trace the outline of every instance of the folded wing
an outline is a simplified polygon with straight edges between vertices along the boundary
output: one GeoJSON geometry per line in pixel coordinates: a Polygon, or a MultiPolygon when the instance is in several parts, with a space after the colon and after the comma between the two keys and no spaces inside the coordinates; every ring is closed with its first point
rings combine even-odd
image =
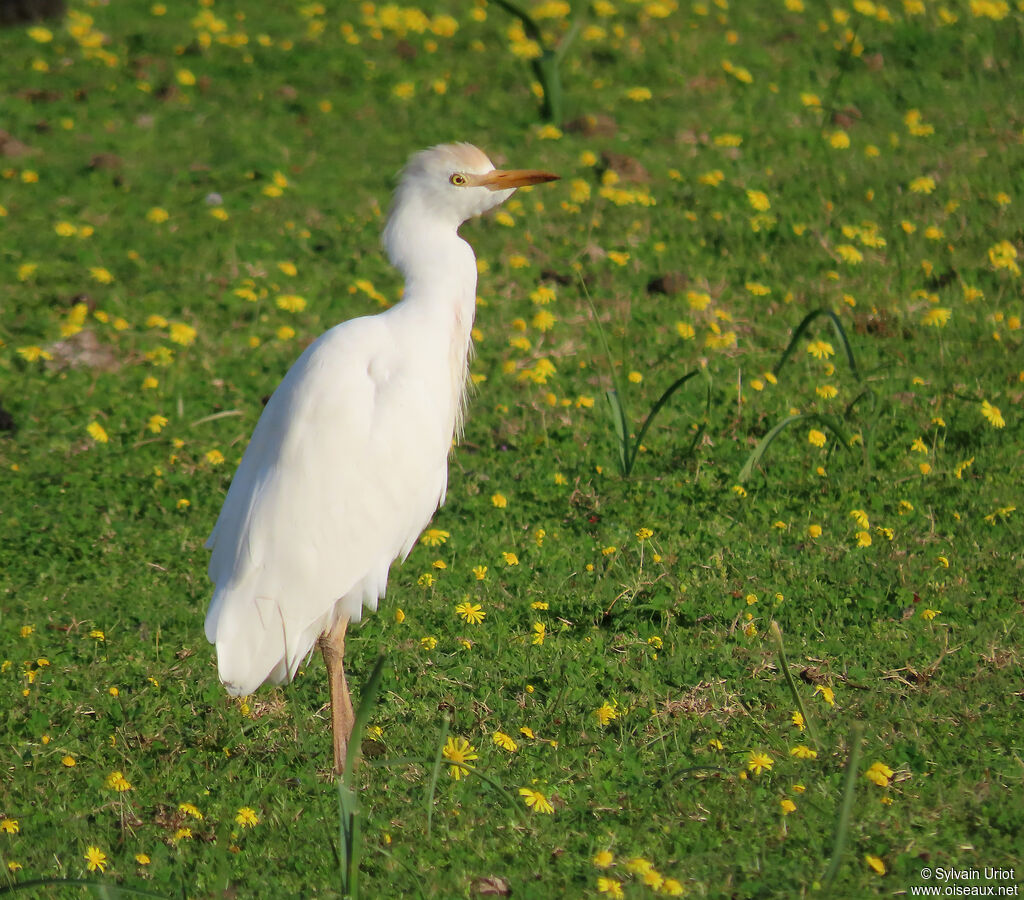
{"type": "Polygon", "coordinates": [[[451,439],[450,415],[438,408],[438,395],[412,361],[395,356],[392,334],[379,316],[349,321],[322,335],[296,362],[266,406],[234,478],[207,547],[213,551],[208,572],[216,587],[205,624],[207,638],[216,645],[220,677],[232,694],[246,695],[266,681],[280,683],[290,680],[322,632],[341,617],[358,621],[364,605],[374,610],[385,589],[390,563],[407,555],[444,496],[451,439]]]}

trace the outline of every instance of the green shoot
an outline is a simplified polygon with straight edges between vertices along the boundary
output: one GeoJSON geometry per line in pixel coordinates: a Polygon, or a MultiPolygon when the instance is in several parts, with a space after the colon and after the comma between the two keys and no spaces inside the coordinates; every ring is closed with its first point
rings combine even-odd
{"type": "Polygon", "coordinates": [[[564,120],[563,92],[560,67],[565,56],[580,30],[580,20],[575,21],[569,30],[556,47],[552,48],[546,44],[542,30],[531,16],[511,0],[495,0],[496,4],[521,21],[525,34],[541,48],[541,54],[530,61],[534,75],[544,91],[541,103],[541,115],[545,121],[558,124],[564,120]]]}

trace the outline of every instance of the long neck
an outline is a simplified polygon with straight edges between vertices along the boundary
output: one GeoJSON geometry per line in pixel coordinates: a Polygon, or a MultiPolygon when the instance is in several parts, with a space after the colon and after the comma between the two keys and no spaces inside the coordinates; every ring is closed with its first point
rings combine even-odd
{"type": "Polygon", "coordinates": [[[402,305],[410,314],[420,317],[429,330],[439,329],[438,349],[451,374],[453,432],[461,433],[471,345],[471,332],[475,310],[476,282],[476,262],[471,246],[458,235],[458,221],[449,221],[423,208],[422,204],[407,202],[398,205],[393,211],[382,236],[382,242],[390,260],[406,279],[402,305]]]}

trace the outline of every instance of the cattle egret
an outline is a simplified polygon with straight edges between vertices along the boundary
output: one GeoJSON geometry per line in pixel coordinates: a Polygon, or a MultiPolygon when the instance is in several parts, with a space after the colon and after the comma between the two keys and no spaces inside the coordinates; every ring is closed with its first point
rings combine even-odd
{"type": "Polygon", "coordinates": [[[401,176],[382,239],[387,255],[406,280],[403,300],[385,312],[340,323],[313,342],[291,368],[263,410],[206,545],[212,552],[208,573],[216,588],[205,621],[206,636],[216,647],[220,679],[232,696],[248,695],[265,683],[289,683],[319,641],[329,677],[335,770],[342,773],[354,716],[343,668],[344,639],[348,622],[360,620],[363,607],[373,610],[384,593],[391,563],[406,557],[446,495],[449,451],[462,424],[476,295],[476,259],[470,246],[457,234],[461,223],[505,202],[518,187],[556,180],[557,176],[540,170],[497,170],[482,151],[466,142],[437,146],[412,156],[401,176]]]}

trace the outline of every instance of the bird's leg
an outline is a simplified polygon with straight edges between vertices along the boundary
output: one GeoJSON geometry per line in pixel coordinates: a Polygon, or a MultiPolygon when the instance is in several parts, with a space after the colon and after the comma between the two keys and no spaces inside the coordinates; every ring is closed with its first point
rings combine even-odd
{"type": "Polygon", "coordinates": [[[319,642],[327,668],[330,692],[335,770],[337,774],[343,774],[349,739],[353,729],[355,718],[350,696],[343,668],[344,642],[348,619],[341,619],[330,631],[326,631],[320,638],[319,642]]]}

